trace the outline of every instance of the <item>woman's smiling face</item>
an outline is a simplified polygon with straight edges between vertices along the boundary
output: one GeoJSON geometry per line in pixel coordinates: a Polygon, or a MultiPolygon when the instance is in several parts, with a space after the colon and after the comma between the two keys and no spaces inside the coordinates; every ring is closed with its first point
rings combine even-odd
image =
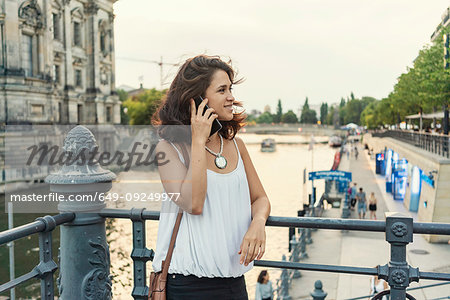
{"type": "Polygon", "coordinates": [[[222,121],[229,121],[233,119],[233,106],[234,98],[232,94],[232,83],[228,75],[224,70],[218,69],[213,75],[209,86],[205,92],[205,97],[209,99],[207,105],[215,110],[215,112],[218,116],[218,119],[222,121]]]}

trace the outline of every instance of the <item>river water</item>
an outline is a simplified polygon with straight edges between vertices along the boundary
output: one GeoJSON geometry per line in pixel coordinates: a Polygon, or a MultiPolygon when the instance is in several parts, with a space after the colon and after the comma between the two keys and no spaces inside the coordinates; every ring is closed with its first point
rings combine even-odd
{"type": "MultiPolygon", "coordinates": [[[[240,137],[247,143],[247,147],[254,165],[271,203],[271,216],[297,216],[297,210],[301,209],[303,201],[311,191],[311,183],[303,184],[303,169],[328,170],[332,167],[335,150],[324,144],[315,144],[313,151],[308,151],[310,136],[300,135],[269,135],[241,134],[240,137]],[[275,140],[286,144],[277,145],[276,151],[271,153],[260,152],[260,147],[257,143],[268,137],[274,138],[275,140]]],[[[111,259],[111,273],[113,277],[113,291],[114,299],[132,299],[131,294],[133,282],[133,274],[132,261],[130,257],[132,248],[132,224],[130,220],[116,219],[107,219],[107,239],[110,245],[111,259]]],[[[117,182],[113,183],[112,193],[124,194],[131,191],[135,192],[144,191],[162,191],[158,173],[144,170],[118,173],[117,182]]],[[[288,253],[288,228],[266,227],[266,252],[262,259],[269,260],[281,260],[281,256],[288,253]]],[[[30,261],[34,264],[38,263],[37,235],[30,238],[21,239],[16,245],[16,277],[31,270],[30,261]]],[[[158,226],[158,221],[146,221],[146,238],[147,248],[155,249],[158,226]]],[[[258,274],[264,268],[255,267],[250,271],[245,275],[250,300],[254,298],[254,291],[258,274]]],[[[19,294],[30,296],[39,296],[39,281],[34,281],[21,286],[19,294]]],[[[112,207],[128,208],[145,206],[147,210],[158,210],[157,205],[153,206],[148,204],[131,202],[123,203],[115,202],[108,205],[112,207]]],[[[15,226],[33,221],[37,216],[21,214],[15,216],[15,226]]],[[[0,263],[4,266],[8,266],[7,249],[3,245],[0,249],[0,263]]],[[[0,284],[9,280],[7,267],[0,269],[0,284]]],[[[274,284],[281,274],[278,269],[269,269],[270,278],[274,284]]],[[[53,249],[56,257],[59,240],[59,230],[53,234],[54,245],[53,249]]],[[[322,194],[324,187],[324,182],[316,182],[318,198],[322,194]]],[[[6,213],[0,220],[0,230],[6,230],[6,213]]],[[[327,140],[327,137],[315,137],[317,142],[327,140]]],[[[151,270],[151,262],[147,262],[147,275],[151,270]]],[[[0,208],[4,209],[4,199],[2,195],[0,208]]]]}

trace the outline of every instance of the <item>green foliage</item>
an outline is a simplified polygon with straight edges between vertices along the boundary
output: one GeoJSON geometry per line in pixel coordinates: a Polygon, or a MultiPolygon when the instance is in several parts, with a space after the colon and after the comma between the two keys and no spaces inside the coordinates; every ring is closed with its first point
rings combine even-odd
{"type": "Polygon", "coordinates": [[[249,113],[249,114],[246,115],[246,117],[245,122],[249,123],[255,121],[256,123],[257,117],[256,119],[255,115],[249,113]]]}
{"type": "Polygon", "coordinates": [[[283,116],[282,109],[281,99],[278,100],[278,101],[276,114],[273,117],[273,122],[275,123],[279,123],[281,122],[282,114],[283,116]]]}
{"type": "Polygon", "coordinates": [[[281,118],[281,122],[286,123],[297,123],[298,121],[296,114],[291,110],[290,109],[287,113],[283,114],[281,118]]]}
{"type": "Polygon", "coordinates": [[[300,119],[300,123],[316,124],[317,122],[317,120],[316,111],[309,108],[308,99],[308,97],[306,97],[302,110],[301,116],[300,119]]]}
{"type": "Polygon", "coordinates": [[[331,106],[328,113],[326,117],[326,124],[330,125],[334,125],[334,117],[336,108],[333,106],[331,106]]]}
{"type": "Polygon", "coordinates": [[[419,54],[415,60],[412,68],[408,68],[406,73],[400,75],[395,85],[393,90],[388,97],[369,107],[368,105],[361,116],[361,122],[370,128],[385,124],[395,124],[404,119],[406,115],[415,114],[420,112],[425,113],[431,112],[434,108],[441,108],[449,104],[450,94],[450,71],[444,69],[444,47],[442,38],[442,34],[450,32],[450,28],[442,28],[441,36],[437,38],[435,43],[431,45],[427,45],[420,50],[419,54]]]}
{"type": "Polygon", "coordinates": [[[268,112],[265,112],[259,116],[256,120],[256,123],[267,123],[269,124],[273,122],[273,115],[268,112]]]}
{"type": "Polygon", "coordinates": [[[122,105],[127,108],[127,115],[129,116],[131,125],[150,125],[152,116],[156,111],[161,102],[166,90],[162,91],[154,89],[150,89],[152,90],[147,90],[137,95],[127,99],[122,105]]]}
{"type": "Polygon", "coordinates": [[[129,124],[130,119],[128,114],[126,113],[125,112],[125,108],[124,103],[127,99],[128,97],[128,93],[125,91],[121,89],[119,89],[118,88],[117,93],[121,102],[120,112],[121,116],[121,123],[122,125],[126,125],[129,124]]]}
{"type": "Polygon", "coordinates": [[[328,105],[325,101],[325,103],[322,103],[320,109],[320,120],[321,124],[326,124],[327,122],[328,109],[328,105]]]}

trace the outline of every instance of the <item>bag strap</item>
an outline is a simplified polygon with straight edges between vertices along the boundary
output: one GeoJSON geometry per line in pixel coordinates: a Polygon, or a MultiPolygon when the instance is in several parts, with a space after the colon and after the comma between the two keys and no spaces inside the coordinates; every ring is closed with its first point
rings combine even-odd
{"type": "MultiPolygon", "coordinates": [[[[165,259],[162,264],[162,272],[161,277],[164,281],[167,278],[168,272],[169,267],[173,252],[177,235],[179,230],[183,213],[182,209],[180,208],[178,212],[171,238],[167,254],[165,259]]],[[[180,144],[180,145],[185,163],[186,168],[189,168],[189,157],[188,153],[184,144],[180,144]]]]}

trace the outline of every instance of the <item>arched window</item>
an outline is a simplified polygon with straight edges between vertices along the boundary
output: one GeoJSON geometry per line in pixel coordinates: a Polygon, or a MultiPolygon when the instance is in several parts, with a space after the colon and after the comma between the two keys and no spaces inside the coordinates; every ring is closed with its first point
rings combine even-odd
{"type": "Polygon", "coordinates": [[[20,50],[22,66],[25,76],[36,76],[41,72],[40,67],[38,53],[42,42],[41,39],[44,29],[43,15],[39,6],[36,1],[30,0],[26,0],[20,5],[18,13],[19,17],[19,27],[21,31],[21,41],[20,45],[21,51],[20,50]]]}
{"type": "Polygon", "coordinates": [[[99,27],[98,25],[99,31],[100,47],[100,51],[105,57],[110,53],[111,49],[111,31],[110,24],[107,20],[103,19],[99,21],[99,27]]]}
{"type": "Polygon", "coordinates": [[[84,44],[85,22],[85,18],[81,7],[77,7],[71,11],[72,27],[72,45],[78,47],[83,48],[85,43],[84,44]]]}
{"type": "Polygon", "coordinates": [[[62,28],[63,28],[62,23],[63,18],[62,17],[62,6],[60,2],[56,0],[52,1],[52,27],[51,29],[53,34],[53,38],[56,40],[62,41],[63,37],[63,33],[62,28]]]}

